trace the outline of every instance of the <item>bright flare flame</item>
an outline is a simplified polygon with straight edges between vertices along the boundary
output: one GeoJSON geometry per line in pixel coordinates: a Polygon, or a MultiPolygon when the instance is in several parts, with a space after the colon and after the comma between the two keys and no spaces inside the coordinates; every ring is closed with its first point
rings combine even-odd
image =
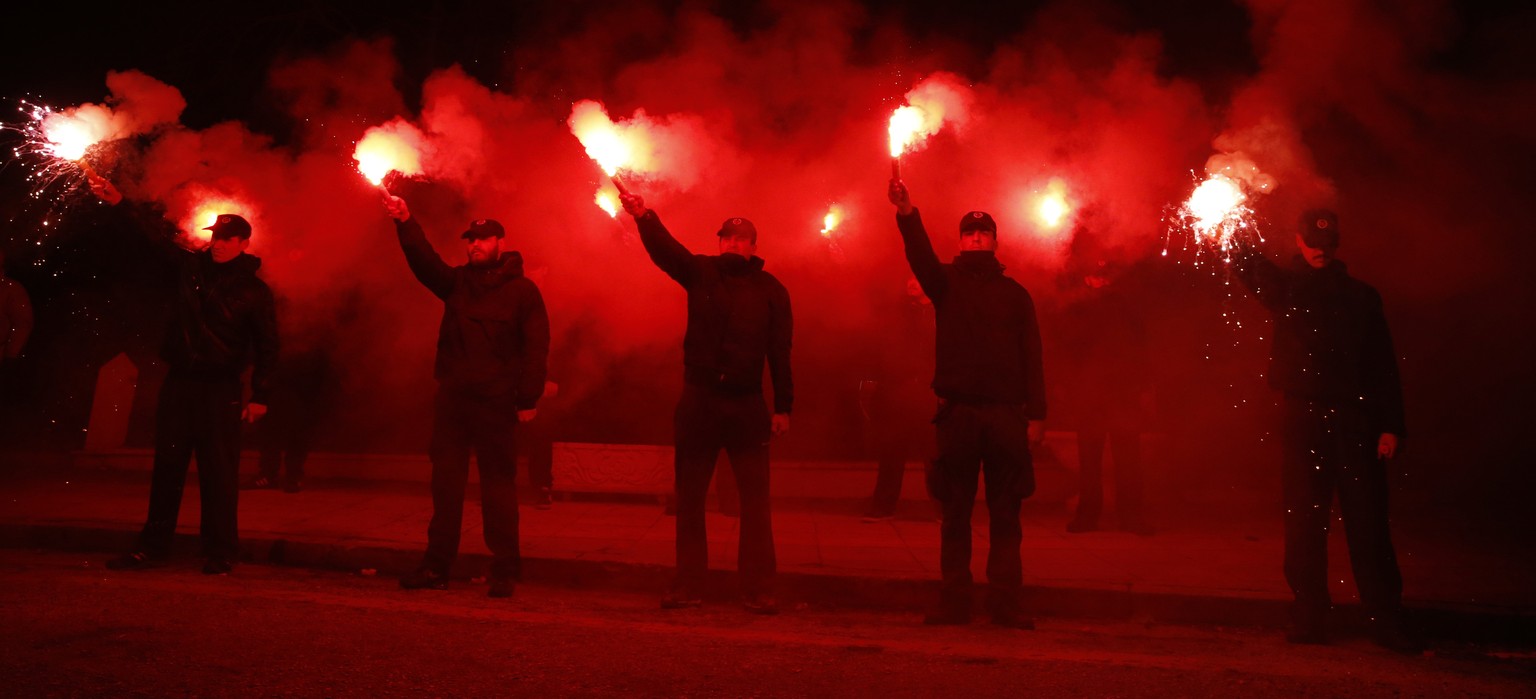
{"type": "Polygon", "coordinates": [[[43,108],[34,111],[34,118],[39,120],[39,132],[43,138],[42,150],[53,157],[71,161],[79,161],[91,147],[109,138],[113,134],[112,115],[106,108],[95,105],[85,105],[80,108],[63,112],[56,112],[43,108]]]}
{"type": "Polygon", "coordinates": [[[406,177],[422,175],[421,156],[424,137],[420,130],[406,121],[398,118],[383,125],[370,128],[356,145],[354,156],[359,171],[368,181],[376,186],[381,185],[390,172],[397,172],[406,177]]]}
{"type": "Polygon", "coordinates": [[[888,126],[891,157],[900,157],[907,147],[937,130],[937,123],[931,128],[924,128],[927,122],[926,113],[920,108],[912,106],[903,106],[893,112],[888,126]]]}
{"type": "Polygon", "coordinates": [[[960,123],[966,120],[971,96],[958,77],[945,73],[937,73],[925,79],[905,95],[905,105],[895,109],[890,118],[888,129],[891,156],[895,158],[913,150],[929,137],[939,132],[946,123],[960,123]]]}
{"type": "Polygon", "coordinates": [[[612,218],[616,218],[619,211],[619,201],[614,193],[604,190],[599,190],[595,197],[595,203],[612,218]]]}
{"type": "Polygon", "coordinates": [[[844,216],[842,208],[834,204],[825,215],[823,219],[823,227],[820,232],[823,237],[829,238],[840,223],[844,216]]]}
{"type": "Polygon", "coordinates": [[[1066,184],[1061,179],[1052,179],[1048,184],[1046,190],[1038,199],[1035,206],[1035,212],[1037,219],[1044,228],[1053,230],[1058,228],[1065,222],[1072,211],[1072,205],[1068,198],[1066,184]]]}
{"type": "Polygon", "coordinates": [[[1198,252],[1210,250],[1221,254],[1224,260],[1230,261],[1230,254],[1244,236],[1253,236],[1262,241],[1253,218],[1254,212],[1248,205],[1249,191],[1240,180],[1218,173],[1209,175],[1195,187],[1190,196],[1178,209],[1170,226],[1170,238],[1174,230],[1181,228],[1189,230],[1198,252]]]}
{"type": "Polygon", "coordinates": [[[611,120],[602,104],[592,100],[582,100],[574,105],[568,121],[568,126],[584,147],[588,155],[611,177],[616,176],[620,171],[637,169],[637,151],[644,143],[644,134],[639,125],[618,124],[611,120]]]}

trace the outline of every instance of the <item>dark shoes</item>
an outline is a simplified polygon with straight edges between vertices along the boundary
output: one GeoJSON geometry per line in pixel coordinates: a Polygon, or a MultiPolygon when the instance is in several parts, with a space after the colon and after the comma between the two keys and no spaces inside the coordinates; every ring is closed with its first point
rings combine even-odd
{"type": "Polygon", "coordinates": [[[956,604],[941,603],[926,614],[923,621],[924,625],[937,626],[956,626],[969,624],[971,620],[971,612],[969,604],[963,606],[956,604]]]}
{"type": "Polygon", "coordinates": [[[163,566],[163,560],[142,551],[134,551],[109,560],[105,564],[109,570],[123,571],[140,570],[163,566]]]}
{"type": "Polygon", "coordinates": [[[767,594],[750,594],[743,597],[743,605],[746,610],[754,614],[763,615],[774,615],[778,613],[778,606],[774,597],[767,594]]]}
{"type": "Polygon", "coordinates": [[[1393,652],[1408,655],[1418,655],[1423,653],[1426,649],[1424,642],[1403,623],[1401,619],[1394,617],[1378,618],[1372,623],[1370,635],[1373,642],[1377,645],[1393,652]]]}
{"type": "Polygon", "coordinates": [[[1084,517],[1079,515],[1069,522],[1066,526],[1066,531],[1070,533],[1081,533],[1098,531],[1098,522],[1096,517],[1084,517]]]}
{"type": "Polygon", "coordinates": [[[240,484],[239,488],[242,490],[250,490],[277,489],[280,487],[277,481],[264,475],[261,475],[245,481],[240,484]]]}
{"type": "Polygon", "coordinates": [[[448,577],[429,568],[422,567],[402,577],[399,582],[402,589],[411,590],[425,589],[444,590],[448,587],[448,577]]]}
{"type": "Polygon", "coordinates": [[[1291,624],[1285,635],[1287,642],[1295,644],[1318,645],[1326,645],[1329,641],[1326,629],[1325,612],[1293,611],[1291,624]]]}
{"type": "Polygon", "coordinates": [[[287,493],[297,493],[302,491],[302,479],[293,478],[286,481],[283,486],[283,491],[287,493]]]}
{"type": "Polygon", "coordinates": [[[551,488],[543,487],[538,490],[535,502],[535,508],[541,510],[548,510],[552,508],[552,495],[551,488]]]}
{"type": "Polygon", "coordinates": [[[697,594],[689,591],[679,590],[671,590],[663,597],[660,604],[661,608],[670,610],[696,608],[702,606],[702,598],[697,594]]]}
{"type": "Polygon", "coordinates": [[[226,559],[218,557],[211,557],[206,560],[201,572],[206,575],[227,575],[232,572],[233,565],[226,559]]]}
{"type": "Polygon", "coordinates": [[[894,512],[883,510],[870,510],[860,519],[864,523],[876,523],[890,521],[895,519],[894,512]]]}
{"type": "Polygon", "coordinates": [[[502,577],[494,576],[490,578],[489,585],[488,596],[492,598],[509,598],[513,596],[514,588],[514,580],[510,577],[502,577]]]}

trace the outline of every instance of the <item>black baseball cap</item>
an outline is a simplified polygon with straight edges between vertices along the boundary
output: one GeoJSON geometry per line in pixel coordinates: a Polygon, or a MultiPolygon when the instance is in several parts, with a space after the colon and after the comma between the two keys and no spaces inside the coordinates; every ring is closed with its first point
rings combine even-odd
{"type": "Polygon", "coordinates": [[[222,239],[236,237],[249,240],[252,234],[252,228],[249,222],[241,216],[234,214],[219,214],[213,224],[204,229],[212,232],[212,239],[222,239]]]}
{"type": "Polygon", "coordinates": [[[991,215],[982,211],[972,211],[965,214],[962,218],[959,225],[959,230],[962,233],[972,230],[983,230],[991,233],[995,236],[997,232],[997,226],[995,221],[991,215]]]}
{"type": "Polygon", "coordinates": [[[717,232],[717,236],[722,237],[740,237],[744,236],[750,238],[754,243],[757,239],[757,231],[754,224],[750,220],[743,218],[738,217],[727,219],[717,232]]]}
{"type": "Polygon", "coordinates": [[[469,228],[460,236],[465,239],[481,239],[490,237],[505,238],[505,228],[497,221],[490,219],[479,219],[470,223],[469,228]]]}
{"type": "Polygon", "coordinates": [[[1325,209],[1313,209],[1304,213],[1299,220],[1299,232],[1307,246],[1314,248],[1336,248],[1339,244],[1339,227],[1337,215],[1332,211],[1325,209]]]}

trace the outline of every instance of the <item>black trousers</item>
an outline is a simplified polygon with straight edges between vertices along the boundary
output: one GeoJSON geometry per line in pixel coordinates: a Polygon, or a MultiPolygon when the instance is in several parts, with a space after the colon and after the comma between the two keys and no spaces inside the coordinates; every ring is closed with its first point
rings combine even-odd
{"type": "Polygon", "coordinates": [[[994,404],[964,404],[949,402],[942,406],[934,420],[937,430],[938,453],[930,479],[930,490],[942,502],[941,563],[944,604],[969,607],[973,583],[970,567],[972,550],[971,519],[980,475],[985,481],[985,495],[990,518],[990,550],[986,568],[992,608],[1017,606],[1022,583],[1021,541],[1021,501],[1033,493],[1035,485],[1032,458],[1028,442],[1028,421],[1021,406],[994,404]]]}
{"type": "Polygon", "coordinates": [[[1103,508],[1103,460],[1106,444],[1112,450],[1114,459],[1117,509],[1122,523],[1136,522],[1144,516],[1143,483],[1139,434],[1133,432],[1086,428],[1077,432],[1080,469],[1080,498],[1077,511],[1077,518],[1095,520],[1101,516],[1103,508]]]}
{"type": "Polygon", "coordinates": [[[237,519],[239,443],[241,429],[242,387],[238,377],[215,379],[190,377],[172,370],[161,387],[156,416],[154,461],[148,517],[139,537],[140,549],[157,556],[168,553],[175,531],[186,478],[192,458],[196,457],[201,509],[200,530],[203,555],[234,560],[238,555],[237,519]]]}
{"type": "Polygon", "coordinates": [[[516,578],[520,573],[519,517],[515,481],[515,429],[517,425],[517,409],[513,395],[487,396],[440,387],[435,400],[435,418],[429,453],[432,464],[433,515],[428,530],[428,545],[422,566],[444,575],[449,573],[459,549],[470,457],[473,450],[479,468],[482,510],[485,541],[493,556],[491,576],[516,578]]]}
{"type": "Polygon", "coordinates": [[[682,592],[701,593],[708,564],[705,512],[706,496],[720,450],[725,450],[739,491],[741,517],[738,550],[738,568],[742,591],[747,594],[771,593],[776,567],[769,497],[769,442],[772,423],[762,394],[728,395],[703,387],[686,384],[675,413],[675,486],[677,503],[676,532],[677,577],[674,586],[682,592]]]}
{"type": "Polygon", "coordinates": [[[1283,494],[1285,511],[1285,575],[1295,597],[1299,614],[1321,614],[1331,605],[1327,581],[1327,543],[1334,493],[1337,493],[1353,571],[1363,605],[1371,616],[1395,614],[1401,606],[1402,580],[1389,530],[1388,489],[1385,464],[1375,456],[1379,434],[1373,433],[1363,410],[1351,404],[1331,405],[1288,396],[1283,402],[1283,494]]]}
{"type": "Polygon", "coordinates": [[[520,434],[518,440],[518,448],[527,460],[528,484],[536,490],[552,488],[553,482],[552,476],[554,431],[556,416],[541,408],[538,418],[525,425],[520,425],[520,434]]]}

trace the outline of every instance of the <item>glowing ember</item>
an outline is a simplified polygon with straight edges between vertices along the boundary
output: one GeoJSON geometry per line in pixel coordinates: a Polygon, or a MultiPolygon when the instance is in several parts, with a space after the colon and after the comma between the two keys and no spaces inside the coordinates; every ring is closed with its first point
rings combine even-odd
{"type": "Polygon", "coordinates": [[[642,126],[638,124],[620,124],[611,120],[602,104],[592,100],[584,100],[574,104],[568,122],[572,132],[583,145],[588,155],[611,177],[617,176],[620,170],[639,170],[638,156],[640,151],[648,147],[648,140],[642,126]]]}
{"type": "Polygon", "coordinates": [[[926,114],[921,108],[910,106],[904,106],[895,110],[890,119],[888,130],[889,134],[891,157],[900,157],[907,147],[919,139],[937,130],[937,123],[931,128],[925,129],[925,125],[929,120],[925,118],[926,114]]]}
{"type": "Polygon", "coordinates": [[[820,232],[823,237],[830,238],[844,216],[842,208],[834,204],[825,215],[823,219],[823,227],[820,232]]]}
{"type": "Polygon", "coordinates": [[[595,203],[612,218],[616,218],[620,209],[619,202],[616,195],[611,192],[604,190],[600,190],[595,197],[595,203]]]}
{"type": "Polygon", "coordinates": [[[354,156],[359,172],[371,183],[377,186],[382,184],[390,172],[397,172],[404,176],[418,176],[422,174],[421,158],[424,136],[416,127],[399,118],[383,125],[370,128],[356,145],[354,156]]]}

